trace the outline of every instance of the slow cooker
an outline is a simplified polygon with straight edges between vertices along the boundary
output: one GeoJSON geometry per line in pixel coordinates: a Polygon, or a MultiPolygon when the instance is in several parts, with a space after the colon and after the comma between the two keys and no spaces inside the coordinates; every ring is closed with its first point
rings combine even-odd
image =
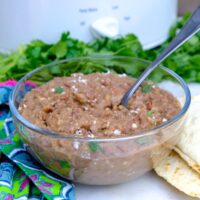
{"type": "Polygon", "coordinates": [[[177,16],[177,0],[122,0],[103,0],[99,1],[89,0],[56,0],[20,0],[16,1],[10,0],[0,0],[0,51],[9,51],[15,49],[18,45],[27,43],[34,39],[41,39],[48,43],[54,42],[58,40],[62,32],[70,31],[71,36],[87,42],[96,37],[117,37],[129,33],[133,33],[137,35],[144,48],[148,49],[160,44],[166,39],[170,28],[175,21],[177,16]]]}

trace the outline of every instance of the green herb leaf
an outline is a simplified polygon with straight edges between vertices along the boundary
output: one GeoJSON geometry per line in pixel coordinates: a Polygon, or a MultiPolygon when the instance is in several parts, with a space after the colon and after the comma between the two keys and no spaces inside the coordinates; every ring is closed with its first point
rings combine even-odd
{"type": "Polygon", "coordinates": [[[55,93],[61,94],[64,90],[62,87],[56,87],[55,89],[55,93]]]}
{"type": "Polygon", "coordinates": [[[89,149],[93,152],[97,152],[101,150],[101,147],[99,143],[95,142],[89,142],[88,145],[89,149]]]}
{"type": "Polygon", "coordinates": [[[149,138],[146,136],[142,137],[141,137],[135,140],[136,142],[137,143],[141,145],[148,144],[149,142],[149,138]]]}
{"type": "Polygon", "coordinates": [[[148,111],[147,114],[148,117],[152,117],[154,113],[153,111],[148,111]]]}
{"type": "Polygon", "coordinates": [[[62,58],[66,55],[67,51],[67,46],[65,42],[61,41],[58,42],[58,43],[53,46],[49,49],[49,54],[51,55],[55,55],[56,57],[56,58],[60,59],[58,58],[62,58]]]}
{"type": "Polygon", "coordinates": [[[70,169],[71,167],[71,166],[70,162],[61,160],[58,161],[60,165],[62,168],[66,168],[70,169]]]}
{"type": "Polygon", "coordinates": [[[141,86],[142,88],[142,92],[146,94],[148,93],[153,89],[152,86],[146,83],[141,86]]]}

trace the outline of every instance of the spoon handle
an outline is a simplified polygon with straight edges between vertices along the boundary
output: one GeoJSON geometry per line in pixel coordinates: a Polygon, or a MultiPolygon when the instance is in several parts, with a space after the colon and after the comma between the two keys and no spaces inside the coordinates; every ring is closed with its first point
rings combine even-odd
{"type": "Polygon", "coordinates": [[[161,53],[144,71],[130,88],[125,94],[122,99],[121,104],[125,106],[127,106],[129,100],[137,89],[141,84],[154,69],[167,57],[171,54],[179,47],[191,37],[200,30],[200,7],[198,7],[194,12],[188,21],[183,27],[180,31],[167,47],[161,53]]]}

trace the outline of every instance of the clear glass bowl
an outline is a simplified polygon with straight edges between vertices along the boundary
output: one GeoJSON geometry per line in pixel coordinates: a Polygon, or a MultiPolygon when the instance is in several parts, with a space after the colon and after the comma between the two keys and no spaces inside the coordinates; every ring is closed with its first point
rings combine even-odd
{"type": "Polygon", "coordinates": [[[19,104],[27,92],[25,84],[29,80],[39,85],[43,84],[57,76],[68,76],[72,73],[78,72],[91,73],[97,71],[105,72],[109,69],[118,73],[125,73],[136,78],[136,74],[140,73],[144,68],[148,66],[150,62],[130,57],[105,56],[103,57],[86,57],[70,59],[50,64],[39,68],[29,73],[19,81],[14,89],[9,101],[10,107],[15,125],[28,151],[43,165],[50,170],[65,178],[79,183],[95,185],[108,185],[121,183],[135,178],[142,175],[150,170],[169,154],[170,151],[176,143],[179,135],[182,130],[186,117],[186,113],[190,104],[191,95],[186,83],[176,74],[172,71],[164,67],[161,67],[154,71],[148,79],[160,81],[157,75],[162,76],[163,79],[169,79],[177,83],[180,87],[179,96],[182,92],[182,109],[174,118],[162,125],[151,130],[135,135],[124,137],[111,139],[105,138],[98,139],[78,138],[70,136],[64,136],[57,133],[42,129],[31,123],[21,116],[18,110],[19,104]],[[79,148],[75,148],[78,144],[79,148]]]}

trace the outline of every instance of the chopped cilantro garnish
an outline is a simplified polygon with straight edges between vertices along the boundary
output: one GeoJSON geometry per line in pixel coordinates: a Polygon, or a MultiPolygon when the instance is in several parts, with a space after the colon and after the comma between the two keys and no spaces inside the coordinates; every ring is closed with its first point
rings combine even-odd
{"type": "Polygon", "coordinates": [[[93,152],[96,152],[101,150],[101,145],[100,147],[99,143],[95,142],[89,142],[88,145],[89,149],[93,152]]]}
{"type": "Polygon", "coordinates": [[[152,86],[148,84],[143,84],[142,87],[142,92],[146,94],[150,92],[152,90],[152,86]]]}
{"type": "Polygon", "coordinates": [[[141,145],[143,145],[149,143],[149,141],[148,137],[144,136],[146,137],[143,137],[136,139],[136,143],[137,143],[141,145]]]}
{"type": "Polygon", "coordinates": [[[60,160],[58,161],[61,167],[64,168],[71,168],[71,164],[67,161],[60,160]]]}
{"type": "Polygon", "coordinates": [[[61,94],[64,90],[62,87],[56,87],[55,89],[55,93],[61,94]]]}
{"type": "Polygon", "coordinates": [[[147,114],[148,117],[152,117],[154,113],[153,111],[148,111],[147,114]]]}

